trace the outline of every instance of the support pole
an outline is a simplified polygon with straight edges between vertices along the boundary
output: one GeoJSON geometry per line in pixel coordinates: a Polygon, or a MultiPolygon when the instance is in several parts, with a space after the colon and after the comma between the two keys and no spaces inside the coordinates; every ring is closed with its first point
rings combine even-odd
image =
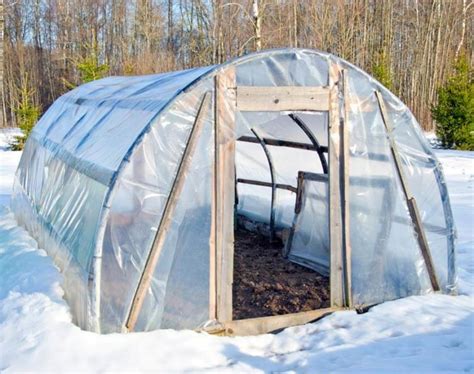
{"type": "Polygon", "coordinates": [[[236,104],[235,79],[235,67],[228,67],[215,76],[215,199],[215,244],[216,270],[216,312],[218,321],[222,323],[232,320],[232,294],[234,247],[235,169],[235,108],[236,104]]]}
{"type": "Polygon", "coordinates": [[[128,331],[133,331],[143,304],[148,289],[149,289],[158,260],[166,239],[166,235],[170,228],[173,222],[173,218],[180,194],[183,188],[186,177],[192,161],[192,158],[205,122],[205,114],[209,107],[211,99],[211,95],[208,91],[204,96],[201,102],[197,113],[195,122],[191,131],[180,163],[168,199],[164,208],[163,215],[146,262],[134,296],[126,323],[126,327],[128,331]]]}
{"type": "Polygon", "coordinates": [[[300,117],[293,113],[292,112],[289,116],[301,129],[307,136],[310,140],[314,148],[317,152],[320,160],[323,171],[326,175],[328,172],[328,167],[327,162],[325,158],[323,150],[318,141],[314,136],[313,134],[306,125],[301,119],[300,117]]]}
{"type": "Polygon", "coordinates": [[[329,150],[328,154],[329,162],[329,228],[330,250],[330,289],[331,307],[343,307],[345,302],[344,291],[344,286],[345,282],[344,277],[345,272],[344,267],[344,234],[343,211],[342,207],[343,203],[342,188],[344,181],[341,164],[343,160],[342,151],[342,128],[340,118],[339,97],[340,72],[337,65],[330,63],[330,97],[329,101],[330,105],[329,116],[329,137],[328,142],[329,150]]]}
{"type": "Polygon", "coordinates": [[[428,243],[419,212],[415,199],[410,190],[404,174],[402,163],[397,148],[396,143],[393,137],[393,129],[386,111],[385,104],[382,96],[379,91],[375,91],[376,96],[383,122],[385,127],[396,168],[407,204],[410,216],[416,233],[416,237],[427,269],[432,287],[434,291],[439,291],[440,289],[428,243]]]}
{"type": "Polygon", "coordinates": [[[273,163],[271,155],[268,149],[263,140],[259,135],[255,129],[251,129],[252,132],[258,140],[263,149],[266,156],[270,172],[271,182],[271,198],[270,221],[270,240],[272,243],[274,239],[275,223],[275,212],[274,205],[275,207],[276,189],[275,176],[273,163]]]}
{"type": "Polygon", "coordinates": [[[342,70],[343,95],[344,105],[344,117],[342,125],[342,149],[341,153],[342,157],[341,166],[342,182],[342,208],[343,230],[344,266],[345,271],[344,276],[344,285],[345,307],[352,307],[352,270],[350,234],[350,222],[349,199],[350,190],[349,179],[349,115],[350,111],[349,98],[349,91],[347,70],[342,70]]]}

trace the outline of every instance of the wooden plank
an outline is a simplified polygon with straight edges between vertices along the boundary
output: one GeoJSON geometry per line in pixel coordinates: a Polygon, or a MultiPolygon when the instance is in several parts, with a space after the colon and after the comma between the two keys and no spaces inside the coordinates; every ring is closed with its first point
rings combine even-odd
{"type": "Polygon", "coordinates": [[[440,288],[428,243],[421,218],[420,217],[415,198],[413,196],[410,190],[403,170],[402,161],[399,155],[395,140],[394,140],[392,131],[393,129],[389,118],[387,114],[383,97],[379,91],[375,91],[376,96],[381,114],[388,137],[389,143],[394,160],[396,168],[402,187],[411,219],[416,233],[416,237],[428,272],[431,284],[434,291],[439,291],[440,288]]]}
{"type": "Polygon", "coordinates": [[[328,178],[329,179],[327,174],[324,174],[309,172],[300,171],[299,174],[301,173],[303,179],[306,180],[324,182],[328,182],[328,178]]]}
{"type": "Polygon", "coordinates": [[[350,231],[350,221],[349,198],[350,193],[349,176],[349,162],[350,158],[349,151],[350,146],[349,139],[349,116],[350,112],[349,91],[349,83],[347,70],[343,70],[342,72],[344,107],[344,118],[342,132],[342,168],[341,172],[343,176],[342,193],[343,204],[342,205],[343,228],[344,268],[345,272],[344,275],[345,307],[352,307],[352,269],[350,231]]]}
{"type": "Polygon", "coordinates": [[[220,322],[230,321],[232,317],[232,294],[233,272],[234,242],[234,213],[235,191],[235,92],[235,67],[229,67],[215,76],[215,106],[216,146],[215,150],[216,164],[216,266],[217,318],[220,322]]]}
{"type": "MultiPolygon", "coordinates": [[[[266,145],[274,146],[278,146],[291,148],[302,149],[306,150],[317,151],[317,150],[313,144],[309,144],[305,143],[290,141],[268,138],[262,138],[266,145]]],[[[247,136],[242,136],[236,140],[238,141],[254,143],[259,143],[259,140],[253,137],[247,136]]],[[[323,152],[328,153],[328,147],[324,146],[319,146],[319,149],[323,152]]]]}
{"type": "Polygon", "coordinates": [[[329,159],[329,227],[330,249],[330,285],[331,307],[342,307],[344,304],[344,272],[343,249],[343,232],[341,186],[343,179],[341,172],[341,144],[342,140],[341,131],[341,123],[339,117],[338,88],[336,79],[338,79],[337,66],[331,63],[330,68],[330,80],[331,84],[330,99],[329,124],[329,140],[328,138],[329,151],[328,155],[329,159]]]}
{"type": "Polygon", "coordinates": [[[221,330],[220,333],[229,336],[244,336],[255,335],[278,331],[279,330],[287,327],[301,325],[317,320],[336,311],[343,310],[342,308],[326,308],[316,310],[290,314],[264,317],[249,319],[229,321],[223,324],[224,331],[221,330]]]}
{"type": "MultiPolygon", "coordinates": [[[[217,187],[217,180],[216,173],[217,169],[216,164],[216,150],[217,146],[216,133],[216,124],[214,120],[214,129],[213,133],[214,147],[214,167],[212,173],[212,185],[211,208],[211,231],[209,242],[210,250],[209,267],[210,265],[209,296],[209,319],[212,321],[217,321],[217,269],[217,250],[216,245],[217,209],[216,205],[217,187]]],[[[214,91],[213,111],[214,109],[214,116],[216,112],[215,107],[215,93],[214,91]]]]}
{"type": "MultiPolygon", "coordinates": [[[[304,181],[304,174],[303,170],[298,172],[297,181],[297,193],[295,203],[295,214],[299,214],[301,211],[302,204],[302,200],[304,181]]],[[[295,224],[294,223],[292,229],[294,233],[294,228],[295,224]]]]}
{"type": "Polygon", "coordinates": [[[178,199],[184,186],[186,176],[192,161],[192,158],[205,122],[205,118],[206,112],[209,108],[211,97],[210,93],[206,93],[201,102],[197,113],[195,122],[191,132],[174,180],[170,193],[163,212],[162,218],[155,237],[135,293],[126,323],[126,327],[129,331],[133,331],[145,298],[147,290],[149,289],[156,266],[162,249],[166,239],[166,235],[170,228],[173,222],[173,218],[178,199]]]}
{"type": "Polygon", "coordinates": [[[237,104],[237,110],[242,111],[289,111],[300,110],[323,111],[327,111],[329,108],[328,96],[329,92],[329,87],[303,87],[299,86],[273,87],[243,86],[236,86],[237,104]]]}

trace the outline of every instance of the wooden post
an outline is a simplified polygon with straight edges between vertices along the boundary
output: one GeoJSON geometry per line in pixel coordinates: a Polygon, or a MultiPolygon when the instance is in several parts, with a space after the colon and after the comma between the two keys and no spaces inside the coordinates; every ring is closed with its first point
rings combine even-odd
{"type": "Polygon", "coordinates": [[[344,118],[342,132],[342,160],[341,164],[342,168],[341,172],[343,177],[342,190],[342,196],[343,202],[342,206],[343,228],[344,268],[344,285],[345,307],[352,307],[352,271],[350,233],[350,222],[349,199],[350,192],[349,177],[349,123],[350,103],[348,99],[349,97],[349,90],[347,70],[342,70],[343,91],[344,107],[344,118]]]}
{"type": "Polygon", "coordinates": [[[345,178],[341,173],[341,162],[344,160],[341,154],[342,138],[341,124],[339,116],[338,83],[339,73],[337,65],[330,64],[330,77],[329,120],[329,137],[328,142],[329,150],[328,154],[329,160],[329,227],[330,249],[330,285],[331,307],[342,307],[344,304],[344,289],[343,230],[341,186],[345,178]]]}
{"type": "Polygon", "coordinates": [[[163,213],[154,241],[146,262],[134,296],[126,324],[127,331],[133,331],[145,298],[147,290],[149,289],[156,266],[168,232],[173,222],[173,218],[178,199],[183,188],[187,173],[191,164],[193,155],[205,122],[205,116],[206,112],[209,108],[211,97],[210,93],[205,93],[198,110],[195,122],[189,136],[188,142],[185,149],[179,166],[167,201],[163,213]]]}
{"type": "Polygon", "coordinates": [[[393,129],[386,111],[385,104],[382,96],[379,91],[375,91],[376,96],[384,125],[386,130],[391,150],[394,160],[396,168],[407,204],[410,216],[416,233],[416,237],[427,269],[432,287],[434,291],[439,291],[440,289],[439,283],[436,274],[427,239],[419,213],[415,198],[412,195],[405,177],[402,164],[393,135],[393,129]]]}
{"type": "Polygon", "coordinates": [[[235,67],[229,67],[215,76],[215,133],[216,137],[215,152],[215,225],[216,289],[216,295],[217,318],[219,322],[232,321],[232,294],[233,272],[234,242],[235,163],[235,107],[236,103],[235,90],[235,67]]]}

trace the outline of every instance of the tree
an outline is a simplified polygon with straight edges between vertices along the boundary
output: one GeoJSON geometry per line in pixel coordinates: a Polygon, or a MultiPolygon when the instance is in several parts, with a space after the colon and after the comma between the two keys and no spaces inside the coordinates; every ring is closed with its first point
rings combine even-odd
{"type": "Polygon", "coordinates": [[[374,65],[372,68],[372,73],[375,78],[388,89],[392,90],[392,79],[391,75],[390,62],[385,52],[380,52],[377,57],[374,65]]]}
{"type": "Polygon", "coordinates": [[[454,73],[448,80],[445,85],[438,89],[438,104],[432,108],[432,114],[434,119],[437,123],[437,128],[436,132],[444,147],[465,150],[474,150],[474,94],[473,71],[470,67],[465,56],[461,56],[455,65],[454,73]]]}
{"type": "Polygon", "coordinates": [[[77,68],[79,71],[82,83],[86,83],[102,78],[106,75],[109,70],[109,66],[106,64],[100,64],[96,56],[92,55],[82,59],[82,61],[77,64],[77,68]]]}
{"type": "Polygon", "coordinates": [[[41,108],[33,103],[32,98],[34,95],[34,91],[28,87],[28,80],[26,76],[20,89],[20,99],[15,110],[17,124],[22,131],[23,135],[15,137],[13,141],[10,145],[12,150],[22,150],[27,139],[39,118],[41,112],[41,108]]]}
{"type": "Polygon", "coordinates": [[[100,63],[98,55],[98,46],[96,40],[91,47],[87,48],[89,52],[86,57],[83,57],[77,64],[77,68],[79,72],[82,83],[86,83],[102,78],[107,74],[109,70],[109,65],[100,63]]]}

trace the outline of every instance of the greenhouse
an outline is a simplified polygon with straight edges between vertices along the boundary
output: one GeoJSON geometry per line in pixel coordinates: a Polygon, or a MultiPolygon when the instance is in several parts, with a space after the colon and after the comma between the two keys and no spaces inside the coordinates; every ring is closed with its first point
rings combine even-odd
{"type": "Polygon", "coordinates": [[[220,65],[153,75],[129,77],[109,77],[80,86],[57,99],[39,121],[27,141],[16,176],[11,206],[16,218],[49,254],[64,275],[62,285],[75,322],[84,329],[101,333],[143,331],[166,328],[199,330],[217,334],[238,335],[262,333],[312,321],[339,309],[364,309],[384,301],[433,292],[456,293],[454,237],[455,231],[445,180],[440,166],[412,113],[400,100],[369,75],[344,60],[324,52],[300,49],[281,49],[251,54],[220,65]]]}

